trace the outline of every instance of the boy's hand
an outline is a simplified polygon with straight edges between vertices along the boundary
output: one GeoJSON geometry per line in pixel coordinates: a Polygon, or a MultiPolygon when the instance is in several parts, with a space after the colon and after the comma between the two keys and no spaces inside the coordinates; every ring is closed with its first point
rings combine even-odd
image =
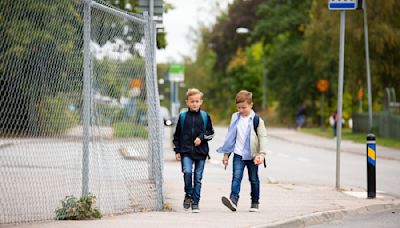
{"type": "Polygon", "coordinates": [[[176,161],[180,161],[181,159],[181,157],[180,153],[176,153],[175,155],[176,161]]]}
{"type": "Polygon", "coordinates": [[[229,160],[229,156],[228,155],[224,155],[222,162],[226,169],[227,164],[228,166],[229,160]]]}
{"type": "Polygon", "coordinates": [[[262,164],[264,160],[264,157],[259,155],[257,156],[256,156],[254,160],[254,164],[257,165],[262,164]]]}
{"type": "Polygon", "coordinates": [[[201,142],[200,138],[197,137],[194,141],[195,146],[199,146],[201,143],[201,142]]]}

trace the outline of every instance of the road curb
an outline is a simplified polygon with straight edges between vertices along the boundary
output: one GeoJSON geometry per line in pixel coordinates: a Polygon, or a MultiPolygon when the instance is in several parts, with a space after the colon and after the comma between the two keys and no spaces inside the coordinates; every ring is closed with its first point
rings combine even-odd
{"type": "Polygon", "coordinates": [[[0,149],[1,149],[12,146],[14,144],[12,143],[6,143],[0,142],[0,149]]]}
{"type": "Polygon", "coordinates": [[[382,204],[375,204],[353,209],[346,210],[346,209],[328,211],[322,212],[318,212],[306,215],[298,216],[289,219],[268,224],[253,226],[255,228],[293,228],[304,227],[318,224],[325,223],[335,220],[341,219],[345,217],[365,215],[368,214],[381,212],[390,209],[395,209],[400,208],[400,203],[386,203],[382,204]]]}

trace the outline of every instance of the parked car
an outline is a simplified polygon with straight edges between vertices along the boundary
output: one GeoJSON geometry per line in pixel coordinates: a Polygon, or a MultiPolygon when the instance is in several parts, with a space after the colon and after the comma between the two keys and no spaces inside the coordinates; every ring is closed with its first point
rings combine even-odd
{"type": "Polygon", "coordinates": [[[173,125],[173,122],[169,111],[166,107],[160,106],[160,115],[163,120],[163,122],[165,126],[169,126],[173,125]]]}

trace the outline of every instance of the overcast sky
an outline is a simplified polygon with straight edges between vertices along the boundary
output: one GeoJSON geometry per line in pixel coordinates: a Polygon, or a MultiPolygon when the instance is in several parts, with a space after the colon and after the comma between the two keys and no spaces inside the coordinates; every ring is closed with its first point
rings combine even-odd
{"type": "Polygon", "coordinates": [[[163,22],[167,36],[166,35],[167,43],[167,48],[164,50],[158,50],[156,58],[158,63],[175,62],[182,62],[182,56],[189,56],[193,58],[195,54],[195,49],[193,43],[190,38],[191,30],[198,28],[199,23],[201,23],[209,26],[213,24],[216,16],[220,10],[218,10],[218,4],[222,9],[226,9],[228,3],[234,0],[165,0],[174,5],[175,9],[170,11],[163,16],[163,22]]]}

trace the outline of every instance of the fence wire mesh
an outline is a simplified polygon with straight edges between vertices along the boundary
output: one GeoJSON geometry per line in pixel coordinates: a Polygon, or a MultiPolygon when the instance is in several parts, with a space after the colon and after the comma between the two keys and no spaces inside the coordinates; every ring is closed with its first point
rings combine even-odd
{"type": "Polygon", "coordinates": [[[155,76],[154,27],[146,17],[129,14],[113,8],[101,1],[79,0],[64,1],[44,0],[1,0],[0,5],[0,189],[0,224],[19,223],[55,219],[55,210],[61,207],[60,201],[71,195],[79,197],[87,190],[96,196],[96,206],[105,214],[162,209],[162,153],[160,124],[157,85],[155,76]],[[90,14],[85,19],[85,9],[90,14]],[[84,40],[87,31],[89,39],[84,40]],[[86,153],[88,160],[84,159],[86,153]]]}

